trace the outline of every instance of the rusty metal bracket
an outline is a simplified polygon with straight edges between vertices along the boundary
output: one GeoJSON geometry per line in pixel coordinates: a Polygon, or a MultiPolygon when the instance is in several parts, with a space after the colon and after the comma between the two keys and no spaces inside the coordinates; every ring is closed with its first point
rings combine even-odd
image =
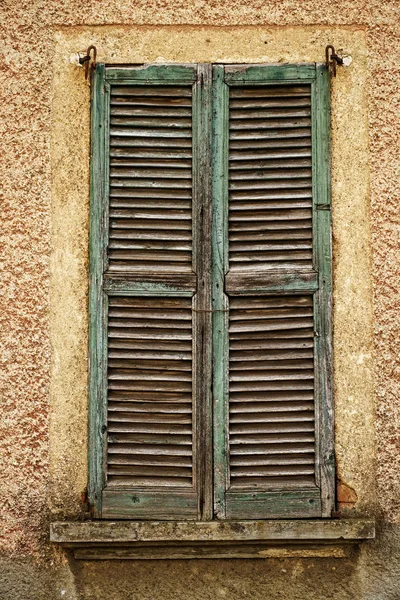
{"type": "Polygon", "coordinates": [[[326,63],[326,67],[333,76],[336,77],[336,65],[343,65],[343,57],[338,56],[333,45],[327,45],[325,51],[326,63]]]}
{"type": "Polygon", "coordinates": [[[86,56],[79,57],[79,63],[85,66],[85,79],[88,79],[90,69],[95,69],[96,63],[97,54],[97,50],[94,45],[90,45],[87,50],[86,56]]]}

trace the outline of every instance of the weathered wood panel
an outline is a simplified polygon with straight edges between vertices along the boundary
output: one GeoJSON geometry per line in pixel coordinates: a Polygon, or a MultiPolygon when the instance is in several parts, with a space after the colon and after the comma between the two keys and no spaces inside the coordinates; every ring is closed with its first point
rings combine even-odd
{"type": "Polygon", "coordinates": [[[156,543],[138,547],[114,546],[96,547],[82,547],[74,548],[74,558],[84,560],[108,560],[112,559],[123,560],[197,559],[246,558],[258,559],[277,558],[344,558],[351,557],[354,552],[354,544],[345,543],[325,545],[309,544],[292,544],[288,547],[283,545],[259,543],[248,543],[234,544],[217,543],[213,545],[207,544],[181,544],[162,546],[156,543]]]}
{"type": "MultiPolygon", "coordinates": [[[[197,451],[197,432],[202,426],[197,417],[197,389],[193,374],[202,360],[203,347],[195,352],[197,326],[193,318],[193,299],[198,288],[198,275],[192,269],[202,249],[197,239],[193,242],[193,223],[202,209],[202,200],[194,175],[200,169],[197,148],[192,148],[193,120],[197,117],[199,98],[193,99],[193,84],[196,80],[196,67],[168,68],[164,66],[110,71],[102,66],[103,79],[97,77],[95,87],[102,100],[101,109],[94,114],[98,124],[94,161],[92,206],[99,212],[93,233],[101,253],[92,259],[99,262],[96,292],[104,301],[92,302],[91,309],[102,344],[98,362],[90,361],[93,380],[101,383],[101,397],[92,397],[92,442],[102,479],[97,492],[101,499],[96,515],[104,518],[177,519],[199,519],[199,475],[197,451]],[[100,429],[102,445],[97,436],[100,429]]],[[[91,356],[100,352],[98,343],[91,356]]]]}
{"type": "Polygon", "coordinates": [[[333,421],[327,408],[331,403],[331,382],[328,375],[332,360],[329,350],[329,304],[326,300],[330,284],[330,238],[327,232],[329,217],[319,216],[329,193],[326,174],[329,152],[326,109],[326,100],[329,95],[326,78],[316,81],[316,65],[226,67],[216,103],[216,133],[214,157],[217,171],[214,189],[215,227],[224,234],[220,207],[229,204],[229,242],[224,235],[215,236],[217,296],[220,311],[229,309],[229,350],[222,342],[227,321],[219,317],[220,325],[214,346],[216,367],[226,383],[217,384],[219,393],[229,384],[229,393],[216,398],[219,420],[215,441],[220,462],[215,468],[221,488],[218,515],[220,519],[256,518],[313,517],[331,514],[323,497],[332,498],[333,472],[326,476],[332,455],[324,451],[326,439],[332,441],[333,421]],[[222,104],[223,91],[229,99],[222,104]],[[322,339],[315,341],[315,332],[318,337],[324,331],[322,339]],[[223,433],[229,419],[228,432],[223,433]],[[226,366],[229,355],[229,371],[226,366]]]}

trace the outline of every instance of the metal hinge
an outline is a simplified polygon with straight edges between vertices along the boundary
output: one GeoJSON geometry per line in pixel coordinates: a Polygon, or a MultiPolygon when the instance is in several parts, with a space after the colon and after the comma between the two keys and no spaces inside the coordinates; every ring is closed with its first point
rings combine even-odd
{"type": "Polygon", "coordinates": [[[343,57],[338,56],[333,45],[327,45],[325,51],[326,64],[326,68],[329,70],[330,74],[336,77],[336,65],[343,65],[343,57]]]}
{"type": "Polygon", "coordinates": [[[89,74],[90,69],[94,70],[96,66],[97,49],[94,45],[90,45],[87,50],[86,55],[79,57],[79,63],[85,66],[85,78],[87,81],[89,74]]]}

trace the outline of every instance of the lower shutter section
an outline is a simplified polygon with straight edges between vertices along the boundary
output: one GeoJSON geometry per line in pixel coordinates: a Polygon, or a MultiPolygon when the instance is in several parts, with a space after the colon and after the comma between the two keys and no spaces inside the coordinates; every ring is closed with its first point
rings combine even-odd
{"type": "Polygon", "coordinates": [[[134,297],[111,296],[109,300],[108,323],[108,413],[107,418],[108,440],[106,464],[107,477],[106,488],[103,494],[103,514],[106,518],[118,514],[120,519],[125,509],[127,518],[156,519],[178,518],[182,516],[195,518],[197,513],[197,497],[194,490],[192,382],[192,298],[134,297]]]}
{"type": "Polygon", "coordinates": [[[226,518],[260,518],[290,516],[317,516],[320,511],[319,490],[316,486],[314,374],[314,353],[313,296],[309,295],[286,295],[246,296],[230,298],[229,329],[229,483],[226,498],[226,518]]]}

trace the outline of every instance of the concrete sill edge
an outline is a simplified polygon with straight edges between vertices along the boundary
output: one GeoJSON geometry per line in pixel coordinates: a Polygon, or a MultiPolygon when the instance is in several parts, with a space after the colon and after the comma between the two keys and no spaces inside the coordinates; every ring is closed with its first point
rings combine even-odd
{"type": "Polygon", "coordinates": [[[73,549],[75,558],[87,560],[110,559],[217,558],[241,558],[328,557],[339,558],[348,557],[356,545],[365,540],[375,538],[375,523],[373,519],[335,519],[243,521],[181,522],[165,521],[149,522],[115,521],[53,522],[50,526],[50,541],[64,547],[73,549]]]}

